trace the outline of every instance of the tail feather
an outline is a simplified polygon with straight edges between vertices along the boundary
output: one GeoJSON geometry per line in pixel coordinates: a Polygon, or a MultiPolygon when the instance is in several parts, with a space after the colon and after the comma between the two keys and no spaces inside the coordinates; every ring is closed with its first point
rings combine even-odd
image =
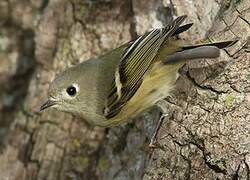
{"type": "Polygon", "coordinates": [[[163,62],[163,63],[168,64],[173,64],[185,61],[197,59],[206,58],[215,58],[219,57],[220,53],[220,49],[214,46],[201,46],[203,47],[198,47],[191,49],[186,50],[179,52],[177,52],[167,57],[163,62]]]}
{"type": "Polygon", "coordinates": [[[165,59],[164,59],[163,63],[168,64],[173,64],[189,60],[191,60],[203,58],[216,58],[220,56],[220,49],[221,49],[232,46],[234,44],[239,40],[235,40],[233,41],[227,41],[212,43],[202,44],[191,46],[187,46],[182,48],[182,50],[170,55],[165,59]]]}
{"type": "Polygon", "coordinates": [[[195,45],[183,47],[182,49],[185,50],[191,49],[204,46],[214,46],[220,49],[226,48],[231,46],[238,42],[238,40],[234,40],[230,41],[224,41],[212,43],[207,43],[195,45]]]}

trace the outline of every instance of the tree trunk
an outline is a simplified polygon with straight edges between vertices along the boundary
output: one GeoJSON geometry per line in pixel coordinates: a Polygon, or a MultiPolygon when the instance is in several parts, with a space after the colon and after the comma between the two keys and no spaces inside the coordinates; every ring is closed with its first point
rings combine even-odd
{"type": "Polygon", "coordinates": [[[166,0],[65,0],[13,1],[5,0],[0,3],[1,34],[0,47],[6,46],[0,54],[4,61],[0,63],[8,67],[17,69],[13,72],[0,67],[0,82],[5,88],[1,89],[0,123],[3,127],[0,132],[5,132],[0,159],[0,179],[6,180],[49,179],[146,179],[250,179],[250,173],[250,72],[249,40],[250,34],[250,6],[247,0],[236,1],[200,0],[202,1],[166,0]],[[159,131],[157,148],[152,150],[148,146],[150,138],[160,114],[157,109],[153,109],[127,124],[115,128],[105,129],[98,127],[90,127],[81,120],[67,114],[50,109],[42,113],[36,113],[36,108],[45,100],[49,83],[54,79],[55,75],[65,68],[106,52],[142,34],[149,29],[162,26],[171,20],[173,16],[187,14],[189,19],[185,22],[194,22],[193,27],[187,32],[183,33],[182,37],[191,41],[195,41],[202,38],[208,38],[214,41],[240,39],[238,43],[232,47],[221,51],[221,57],[217,59],[194,61],[187,64],[181,70],[181,75],[177,82],[176,90],[166,99],[165,105],[169,112],[168,119],[164,121],[159,131]],[[10,96],[12,101],[3,101],[10,96]],[[11,43],[7,44],[3,39],[7,39],[11,43]]]}

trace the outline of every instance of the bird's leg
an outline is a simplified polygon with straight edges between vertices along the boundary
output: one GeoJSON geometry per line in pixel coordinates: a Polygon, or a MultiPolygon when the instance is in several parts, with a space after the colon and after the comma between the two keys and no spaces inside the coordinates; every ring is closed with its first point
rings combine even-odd
{"type": "Polygon", "coordinates": [[[151,148],[155,148],[156,146],[157,138],[158,132],[162,124],[163,120],[167,117],[168,117],[168,111],[167,111],[165,103],[167,103],[163,100],[161,101],[160,101],[156,104],[159,109],[160,109],[161,115],[158,121],[154,131],[153,132],[152,136],[150,140],[149,147],[151,148]]]}

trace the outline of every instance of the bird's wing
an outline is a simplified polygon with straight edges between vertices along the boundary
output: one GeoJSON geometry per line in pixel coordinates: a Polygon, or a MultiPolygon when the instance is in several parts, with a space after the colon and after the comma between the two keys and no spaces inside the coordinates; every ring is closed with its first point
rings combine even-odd
{"type": "Polygon", "coordinates": [[[104,111],[105,118],[111,118],[118,114],[124,105],[131,99],[138,89],[142,83],[144,76],[154,62],[155,57],[162,44],[166,39],[174,34],[177,30],[183,21],[185,20],[186,16],[180,16],[167,26],[163,28],[159,29],[155,29],[141,36],[129,45],[125,50],[122,56],[118,67],[116,71],[114,81],[113,79],[112,87],[109,94],[104,111]]]}

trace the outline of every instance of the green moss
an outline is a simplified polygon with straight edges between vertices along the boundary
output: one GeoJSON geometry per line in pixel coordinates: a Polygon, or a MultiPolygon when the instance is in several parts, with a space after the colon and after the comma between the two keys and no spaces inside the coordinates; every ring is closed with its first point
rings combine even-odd
{"type": "Polygon", "coordinates": [[[225,100],[225,104],[227,108],[228,108],[232,107],[235,97],[230,95],[228,95],[225,100]]]}
{"type": "Polygon", "coordinates": [[[82,157],[77,157],[73,159],[73,166],[74,166],[73,168],[77,171],[82,173],[88,168],[89,164],[89,159],[88,157],[84,157],[80,156],[82,157]]]}
{"type": "Polygon", "coordinates": [[[87,10],[86,6],[85,5],[81,5],[79,9],[79,13],[80,17],[82,17],[86,14],[87,10]]]}
{"type": "Polygon", "coordinates": [[[79,148],[81,145],[80,141],[78,139],[74,139],[73,142],[73,146],[77,148],[79,148]]]}
{"type": "Polygon", "coordinates": [[[223,2],[225,7],[228,8],[230,7],[231,1],[232,0],[224,0],[223,2]]]}
{"type": "Polygon", "coordinates": [[[98,167],[100,170],[100,171],[104,172],[108,170],[109,166],[109,162],[108,159],[104,158],[100,158],[98,163],[98,167]]]}

